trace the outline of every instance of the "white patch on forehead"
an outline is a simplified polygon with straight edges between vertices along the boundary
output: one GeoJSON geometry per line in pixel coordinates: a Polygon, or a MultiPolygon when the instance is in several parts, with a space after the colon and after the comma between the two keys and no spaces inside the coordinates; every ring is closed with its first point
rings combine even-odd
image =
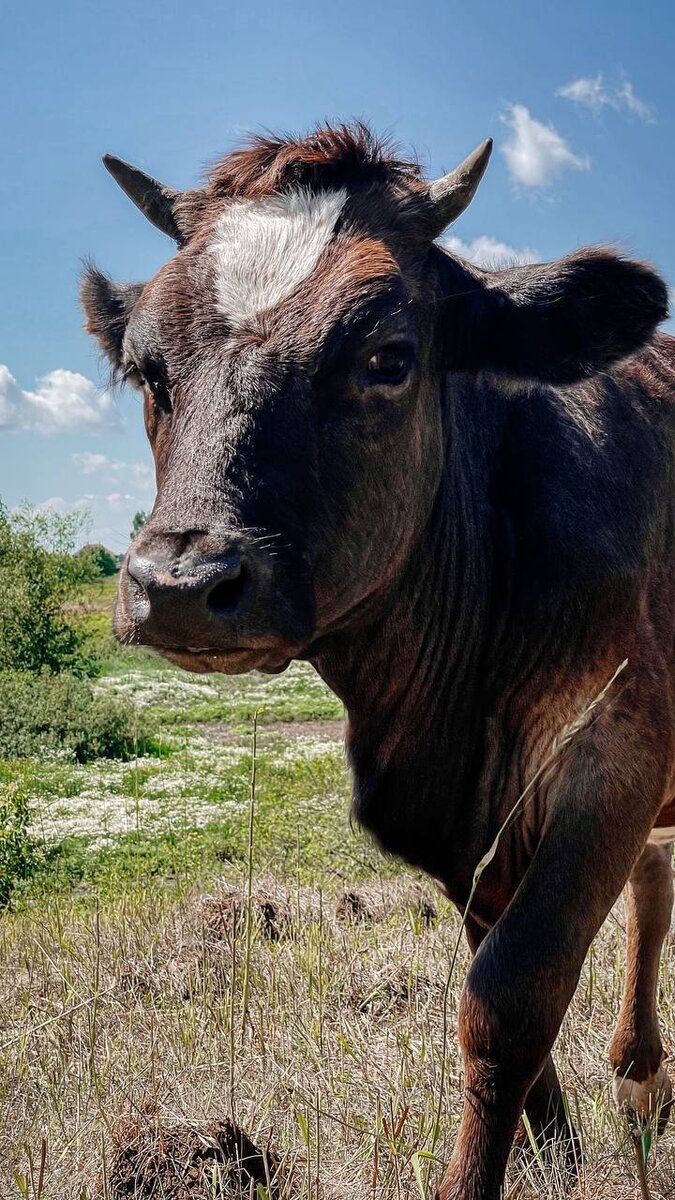
{"type": "Polygon", "coordinates": [[[671,842],[675,841],[675,826],[669,827],[653,828],[648,840],[650,844],[665,846],[671,842]]]}
{"type": "Polygon", "coordinates": [[[324,248],[330,241],[347,197],[346,188],[315,192],[305,189],[255,200],[232,201],[218,218],[213,239],[209,248],[215,259],[217,300],[219,310],[236,330],[242,328],[260,313],[277,305],[313,272],[324,248]]]}

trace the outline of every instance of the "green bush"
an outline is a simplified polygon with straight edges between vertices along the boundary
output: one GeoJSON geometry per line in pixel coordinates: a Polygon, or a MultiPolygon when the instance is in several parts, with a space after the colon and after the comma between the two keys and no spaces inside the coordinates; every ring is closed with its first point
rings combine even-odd
{"type": "Polygon", "coordinates": [[[80,523],[78,518],[64,518],[52,513],[42,513],[27,509],[10,514],[0,500],[0,670],[69,672],[79,675],[94,673],[96,663],[86,644],[86,635],[74,618],[82,585],[97,576],[91,557],[73,555],[73,549],[80,523]]]}
{"type": "Polygon", "coordinates": [[[66,673],[60,674],[0,671],[0,758],[11,759],[59,755],[83,763],[98,758],[131,758],[136,753],[152,752],[152,742],[139,730],[136,714],[120,701],[97,692],[89,681],[66,673]]]}
{"type": "Polygon", "coordinates": [[[29,812],[28,799],[25,789],[17,782],[0,784],[0,906],[6,906],[15,888],[33,874],[42,861],[43,855],[38,845],[30,835],[28,830],[29,812]]]}
{"type": "Polygon", "coordinates": [[[116,556],[102,544],[96,544],[88,543],[77,552],[77,558],[82,558],[90,562],[95,576],[104,578],[114,576],[118,570],[118,561],[116,556]]]}

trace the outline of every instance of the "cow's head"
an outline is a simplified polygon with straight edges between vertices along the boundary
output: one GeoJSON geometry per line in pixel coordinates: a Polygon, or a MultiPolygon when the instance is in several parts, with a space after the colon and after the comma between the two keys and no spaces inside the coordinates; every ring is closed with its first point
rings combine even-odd
{"type": "Polygon", "coordinates": [[[175,192],[117,159],[104,160],[117,181],[150,220],[178,243],[179,252],[147,284],[116,284],[91,267],[82,281],[87,323],[118,372],[144,392],[146,427],[156,463],[157,497],[150,519],[130,548],[121,576],[115,624],[120,640],[153,645],[182,665],[197,670],[279,669],[321,637],[377,613],[427,521],[442,477],[453,371],[479,369],[567,384],[640,348],[665,314],[665,289],[653,271],[603,251],[580,252],[558,263],[484,273],[445,254],[434,241],[470,202],[486,166],[492,145],[486,141],[453,173],[429,185],[414,164],[397,161],[363,128],[324,128],[300,141],[259,140],[223,160],[200,191],[175,192]]]}

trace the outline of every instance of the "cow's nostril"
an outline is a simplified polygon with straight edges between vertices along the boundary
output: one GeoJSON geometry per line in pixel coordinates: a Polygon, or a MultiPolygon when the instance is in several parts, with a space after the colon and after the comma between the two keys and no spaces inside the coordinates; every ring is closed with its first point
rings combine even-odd
{"type": "Polygon", "coordinates": [[[246,567],[242,564],[238,574],[234,577],[224,579],[216,585],[208,595],[207,604],[208,608],[217,615],[230,615],[238,605],[248,585],[248,576],[246,567]]]}
{"type": "Polygon", "coordinates": [[[154,578],[153,566],[150,560],[130,554],[127,560],[126,567],[127,572],[130,578],[145,591],[154,578]]]}

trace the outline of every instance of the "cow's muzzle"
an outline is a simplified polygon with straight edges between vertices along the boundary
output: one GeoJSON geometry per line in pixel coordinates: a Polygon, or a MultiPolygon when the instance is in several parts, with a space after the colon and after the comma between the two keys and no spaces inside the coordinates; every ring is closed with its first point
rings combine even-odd
{"type": "Polygon", "coordinates": [[[189,670],[238,673],[255,668],[271,671],[282,669],[304,644],[310,631],[307,609],[289,602],[288,594],[280,586],[273,555],[242,538],[195,531],[168,533],[143,530],[133,543],[121,572],[114,624],[116,636],[123,642],[151,646],[189,670]]]}

